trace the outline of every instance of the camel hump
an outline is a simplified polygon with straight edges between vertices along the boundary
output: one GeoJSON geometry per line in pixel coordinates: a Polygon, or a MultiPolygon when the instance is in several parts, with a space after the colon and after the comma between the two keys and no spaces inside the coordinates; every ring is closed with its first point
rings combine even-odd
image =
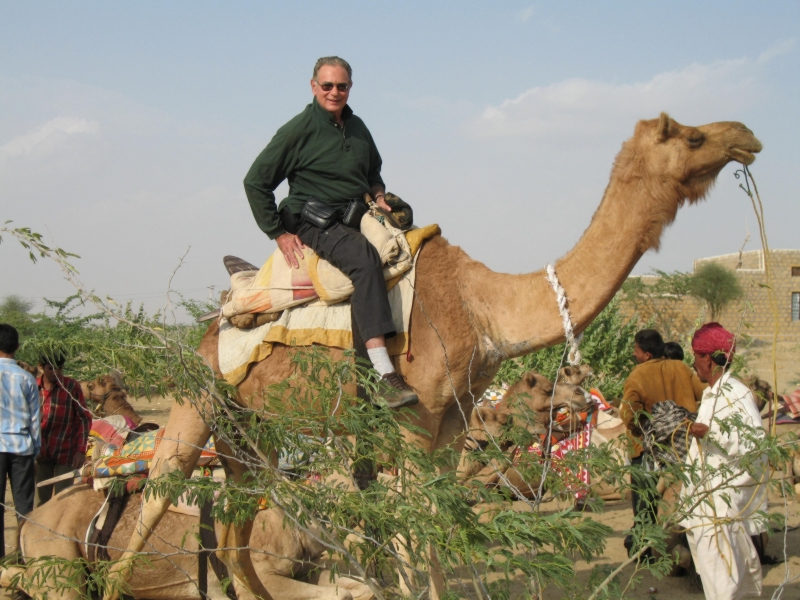
{"type": "Polygon", "coordinates": [[[258,271],[260,268],[240,258],[229,255],[222,258],[229,275],[232,275],[239,272],[258,271]]]}

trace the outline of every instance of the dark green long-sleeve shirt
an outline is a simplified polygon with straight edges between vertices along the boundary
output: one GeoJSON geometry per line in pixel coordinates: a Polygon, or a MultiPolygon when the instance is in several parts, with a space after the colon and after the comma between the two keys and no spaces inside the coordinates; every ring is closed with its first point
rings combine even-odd
{"type": "Polygon", "coordinates": [[[285,233],[276,204],[274,190],[285,179],[289,179],[290,193],[280,204],[281,209],[287,204],[293,213],[299,214],[308,198],[315,197],[337,208],[344,208],[350,199],[361,198],[374,185],[384,185],[380,175],[382,160],[370,133],[361,119],[353,114],[348,105],[342,112],[343,126],[337,125],[332,114],[320,107],[315,98],[303,111],[279,129],[268,145],[258,156],[244,179],[245,191],[257,224],[272,240],[285,233]]]}

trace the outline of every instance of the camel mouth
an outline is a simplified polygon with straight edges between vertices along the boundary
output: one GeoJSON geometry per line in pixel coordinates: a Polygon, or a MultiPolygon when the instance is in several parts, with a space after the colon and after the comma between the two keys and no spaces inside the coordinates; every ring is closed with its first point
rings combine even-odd
{"type": "Polygon", "coordinates": [[[730,148],[726,154],[733,160],[747,166],[751,165],[755,160],[755,153],[759,152],[761,148],[754,148],[747,150],[740,148],[730,148]]]}

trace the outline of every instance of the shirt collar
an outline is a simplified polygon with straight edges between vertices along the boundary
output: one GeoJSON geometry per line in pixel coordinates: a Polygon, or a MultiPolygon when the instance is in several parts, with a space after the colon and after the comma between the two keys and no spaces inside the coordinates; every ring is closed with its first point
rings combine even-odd
{"type": "Polygon", "coordinates": [[[11,358],[0,358],[0,362],[6,363],[17,364],[15,359],[11,358]]]}
{"type": "Polygon", "coordinates": [[[704,399],[718,395],[722,386],[724,385],[731,376],[730,372],[726,370],[713,386],[708,387],[703,393],[703,399],[704,399]]]}
{"type": "MultiPolygon", "coordinates": [[[[37,385],[40,390],[46,390],[43,385],[43,376],[41,376],[37,378],[37,385]]],[[[54,389],[60,388],[64,389],[63,382],[64,381],[61,381],[57,380],[53,388],[54,389]]]]}
{"type": "MultiPolygon", "coordinates": [[[[311,104],[315,113],[321,118],[327,122],[334,123],[335,125],[335,119],[333,114],[321,107],[317,101],[316,97],[314,97],[311,104]]],[[[342,120],[345,121],[354,113],[347,103],[342,112],[342,120]]]]}

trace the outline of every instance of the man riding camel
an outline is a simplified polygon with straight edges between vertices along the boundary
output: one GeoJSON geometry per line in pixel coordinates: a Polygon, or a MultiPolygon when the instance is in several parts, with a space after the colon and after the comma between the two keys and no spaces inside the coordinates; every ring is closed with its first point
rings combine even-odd
{"type": "Polygon", "coordinates": [[[244,180],[245,191],[257,224],[269,238],[275,240],[288,265],[298,269],[303,247],[307,246],[350,278],[355,288],[351,300],[356,327],[365,343],[370,360],[389,390],[382,395],[391,409],[414,405],[419,401],[418,396],[395,370],[386,348],[386,337],[394,336],[395,330],[378,252],[360,232],[358,218],[342,223],[342,217],[355,207],[360,215],[366,213],[365,194],[369,194],[381,209],[392,212],[385,200],[385,187],[380,174],[382,160],[369,130],[347,104],[352,84],[352,69],[344,59],[333,56],[320,58],[315,65],[310,85],[314,99],[304,110],[280,128],[267,146],[256,159],[244,180]],[[289,194],[277,208],[274,191],[285,178],[289,180],[289,194]]]}

